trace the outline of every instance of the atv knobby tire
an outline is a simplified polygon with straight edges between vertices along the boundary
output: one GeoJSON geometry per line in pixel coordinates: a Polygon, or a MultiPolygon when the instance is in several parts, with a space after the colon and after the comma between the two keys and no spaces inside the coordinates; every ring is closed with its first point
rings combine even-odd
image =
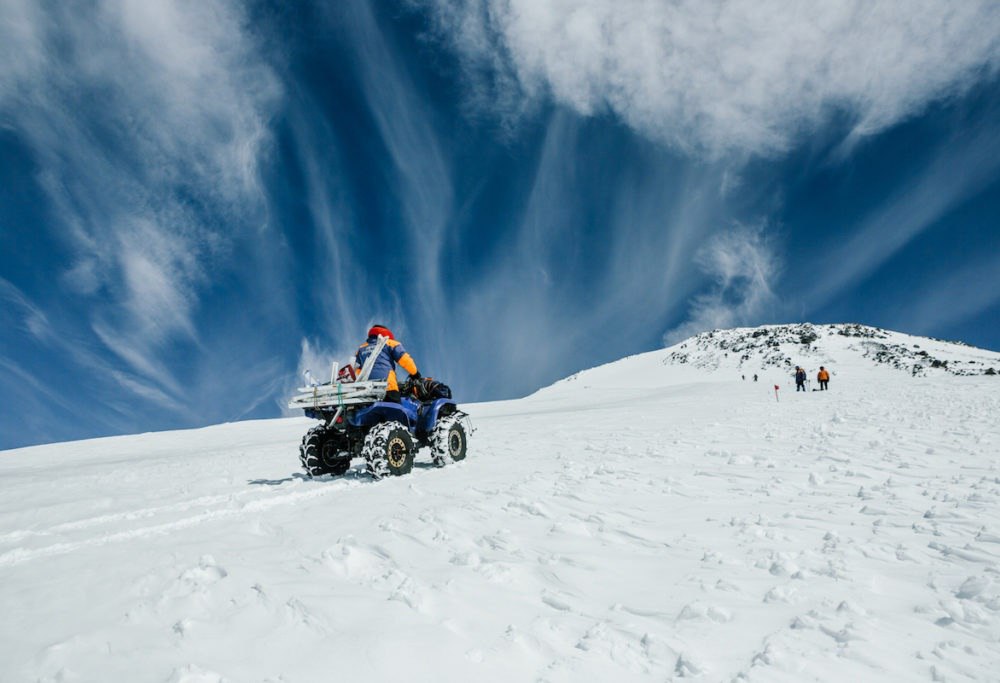
{"type": "Polygon", "coordinates": [[[430,436],[429,440],[434,464],[440,467],[450,463],[461,461],[466,457],[467,445],[467,437],[465,429],[461,421],[462,415],[454,413],[439,419],[430,436]]]}
{"type": "Polygon", "coordinates": [[[407,428],[399,422],[393,421],[376,425],[370,430],[365,439],[362,453],[366,461],[368,470],[376,480],[390,475],[397,476],[407,474],[412,470],[415,452],[413,440],[407,428]]]}
{"type": "Polygon", "coordinates": [[[300,447],[300,461],[309,478],[329,474],[337,476],[344,474],[350,467],[351,459],[335,452],[334,444],[328,436],[324,425],[319,425],[309,430],[303,438],[300,447]]]}

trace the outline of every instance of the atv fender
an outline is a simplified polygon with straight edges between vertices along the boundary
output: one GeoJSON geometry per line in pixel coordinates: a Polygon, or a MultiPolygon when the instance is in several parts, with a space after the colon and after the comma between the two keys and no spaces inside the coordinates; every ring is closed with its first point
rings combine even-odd
{"type": "Polygon", "coordinates": [[[380,423],[395,421],[406,425],[408,429],[412,431],[418,422],[418,417],[416,408],[410,405],[411,401],[400,403],[378,401],[370,406],[356,411],[348,417],[349,424],[356,427],[370,427],[380,423]]]}
{"type": "Polygon", "coordinates": [[[430,434],[434,428],[441,413],[447,414],[457,411],[457,405],[453,399],[437,399],[432,402],[422,405],[417,424],[417,433],[430,434]]]}

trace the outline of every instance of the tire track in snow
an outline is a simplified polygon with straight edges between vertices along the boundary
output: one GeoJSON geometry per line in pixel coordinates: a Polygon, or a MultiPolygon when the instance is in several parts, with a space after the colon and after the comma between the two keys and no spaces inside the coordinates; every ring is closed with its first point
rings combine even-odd
{"type": "Polygon", "coordinates": [[[36,530],[30,529],[19,529],[0,535],[0,543],[18,542],[26,538],[42,536],[49,536],[70,531],[75,531],[116,522],[131,521],[155,516],[164,513],[187,510],[199,507],[206,507],[220,503],[233,502],[254,492],[249,490],[221,495],[206,496],[178,503],[97,516],[58,524],[45,529],[36,530]]]}
{"type": "MultiPolygon", "coordinates": [[[[54,544],[35,549],[18,548],[0,555],[0,567],[12,567],[38,559],[71,553],[84,548],[97,547],[199,526],[208,522],[233,518],[328,495],[337,492],[363,484],[345,482],[339,486],[325,486],[308,491],[285,494],[279,497],[265,498],[251,501],[237,508],[210,510],[196,515],[165,523],[105,534],[77,541],[54,544]]],[[[225,500],[230,500],[232,496],[224,496],[225,500]]]]}

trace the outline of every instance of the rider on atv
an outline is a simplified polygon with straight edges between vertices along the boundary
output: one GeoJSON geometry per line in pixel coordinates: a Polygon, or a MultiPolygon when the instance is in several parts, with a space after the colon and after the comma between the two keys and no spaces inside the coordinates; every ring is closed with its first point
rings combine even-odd
{"type": "Polygon", "coordinates": [[[419,380],[421,376],[412,357],[408,354],[402,344],[395,339],[391,331],[383,325],[374,325],[368,332],[367,341],[359,347],[355,357],[355,362],[359,370],[364,364],[375,347],[379,337],[386,337],[387,341],[375,361],[368,379],[375,381],[388,381],[388,386],[383,401],[400,403],[400,391],[395,370],[397,363],[407,372],[412,379],[419,380]]]}
{"type": "Polygon", "coordinates": [[[413,360],[387,328],[377,324],[369,330],[367,342],[360,347],[354,357],[361,372],[354,372],[354,364],[349,364],[338,371],[338,365],[334,363],[330,382],[320,384],[312,381],[290,400],[289,407],[304,409],[307,417],[322,421],[305,433],[299,451],[299,459],[308,476],[343,475],[349,470],[353,458],[364,457],[369,473],[377,479],[410,473],[417,450],[428,447],[434,464],[441,466],[466,458],[467,438],[466,426],[467,414],[459,409],[448,386],[431,378],[421,378],[413,360]],[[395,373],[397,363],[409,373],[409,379],[400,386],[395,373]]]}

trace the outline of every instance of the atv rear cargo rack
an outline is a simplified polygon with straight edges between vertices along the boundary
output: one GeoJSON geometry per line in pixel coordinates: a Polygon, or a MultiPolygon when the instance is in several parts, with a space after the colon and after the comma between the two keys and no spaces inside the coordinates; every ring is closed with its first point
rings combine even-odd
{"type": "Polygon", "coordinates": [[[383,381],[360,381],[351,383],[324,384],[308,387],[302,387],[297,390],[298,394],[291,398],[288,404],[288,408],[293,409],[318,408],[328,408],[362,404],[370,404],[383,399],[389,382],[383,381]]]}

